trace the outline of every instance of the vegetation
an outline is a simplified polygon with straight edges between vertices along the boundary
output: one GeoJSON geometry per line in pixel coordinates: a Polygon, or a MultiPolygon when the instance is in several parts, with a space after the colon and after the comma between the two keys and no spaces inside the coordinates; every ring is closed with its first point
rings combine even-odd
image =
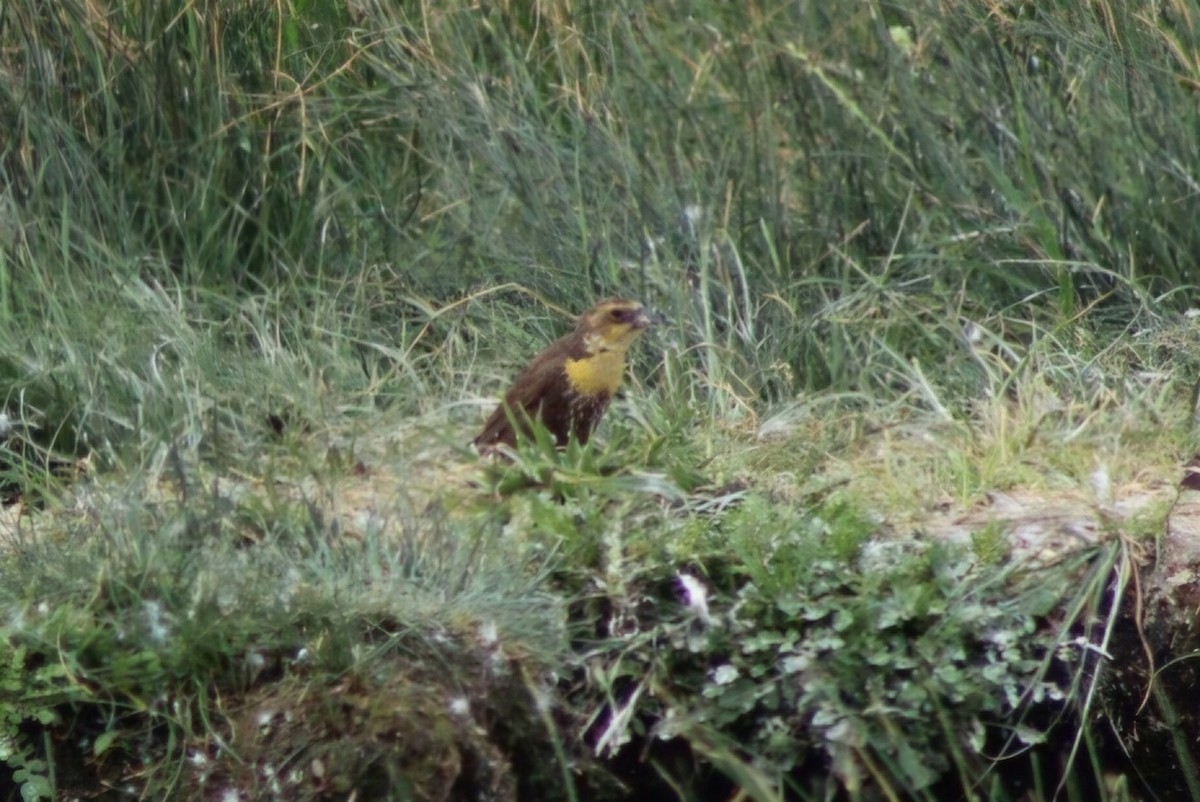
{"type": "Polygon", "coordinates": [[[30,801],[88,794],[166,799],[1131,799],[1162,791],[1155,768],[1126,762],[1116,727],[1097,726],[1106,659],[1138,560],[1162,525],[1179,465],[1191,454],[1197,332],[1187,316],[1197,239],[1200,10],[1181,0],[1138,8],[1109,2],[681,3],[647,2],[439,3],[315,0],[184,3],[13,0],[0,8],[0,733],[0,797],[30,801]],[[629,382],[591,444],[556,450],[545,432],[509,466],[482,462],[466,446],[516,370],[596,299],[620,293],[662,310],[671,321],[634,347],[629,382]],[[1004,506],[1065,512],[1013,525],[1004,506]]]}

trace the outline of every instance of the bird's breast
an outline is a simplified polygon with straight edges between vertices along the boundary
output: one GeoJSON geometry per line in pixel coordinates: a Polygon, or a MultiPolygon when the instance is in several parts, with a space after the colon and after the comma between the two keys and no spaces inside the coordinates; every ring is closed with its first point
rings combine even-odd
{"type": "Polygon", "coordinates": [[[605,394],[610,395],[614,394],[622,381],[625,365],[624,354],[613,351],[607,351],[577,359],[567,359],[565,363],[565,371],[573,389],[577,392],[589,395],[605,394]]]}

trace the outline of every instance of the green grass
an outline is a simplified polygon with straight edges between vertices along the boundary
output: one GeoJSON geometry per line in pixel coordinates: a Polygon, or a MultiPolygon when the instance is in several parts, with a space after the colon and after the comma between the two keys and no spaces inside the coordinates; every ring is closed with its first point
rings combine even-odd
{"type": "Polygon", "coordinates": [[[1197,233],[1196,8],[1181,0],[1136,12],[1114,3],[666,4],[652,2],[509,4],[335,2],[164,4],[15,0],[0,12],[0,398],[0,761],[0,798],[32,800],[119,786],[146,798],[339,799],[931,799],[1105,799],[1138,799],[1157,772],[1124,763],[1102,718],[1127,705],[1097,650],[1143,661],[1111,589],[1133,596],[1131,568],[1163,525],[1180,465],[1194,452],[1195,325],[1187,317],[1197,233]],[[466,445],[515,370],[596,297],[634,295],[670,318],[636,348],[627,385],[590,448],[530,446],[512,466],[482,465],[466,445]]]}

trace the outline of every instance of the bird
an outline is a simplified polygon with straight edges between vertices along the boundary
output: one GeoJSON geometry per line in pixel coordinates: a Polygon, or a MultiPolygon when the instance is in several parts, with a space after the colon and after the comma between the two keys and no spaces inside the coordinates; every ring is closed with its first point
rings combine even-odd
{"type": "Polygon", "coordinates": [[[618,297],[602,300],[578,318],[576,328],[542,350],[518,376],[473,443],[481,454],[495,453],[503,446],[515,449],[518,438],[531,436],[534,421],[540,422],[553,436],[558,447],[564,447],[572,438],[585,445],[623,380],[627,350],[649,327],[662,322],[662,318],[648,310],[639,302],[618,297]]]}

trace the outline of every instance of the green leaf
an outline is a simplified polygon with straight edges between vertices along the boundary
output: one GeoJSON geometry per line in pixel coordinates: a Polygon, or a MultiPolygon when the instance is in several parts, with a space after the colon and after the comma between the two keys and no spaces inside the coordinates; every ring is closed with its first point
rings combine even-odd
{"type": "Polygon", "coordinates": [[[110,748],[120,734],[120,730],[108,730],[98,736],[95,740],[93,747],[93,752],[95,756],[100,756],[110,748]]]}
{"type": "Polygon", "coordinates": [[[30,773],[27,769],[19,769],[13,773],[13,779],[21,784],[21,797],[24,802],[37,802],[44,799],[53,799],[53,789],[48,779],[44,776],[30,773]]]}

